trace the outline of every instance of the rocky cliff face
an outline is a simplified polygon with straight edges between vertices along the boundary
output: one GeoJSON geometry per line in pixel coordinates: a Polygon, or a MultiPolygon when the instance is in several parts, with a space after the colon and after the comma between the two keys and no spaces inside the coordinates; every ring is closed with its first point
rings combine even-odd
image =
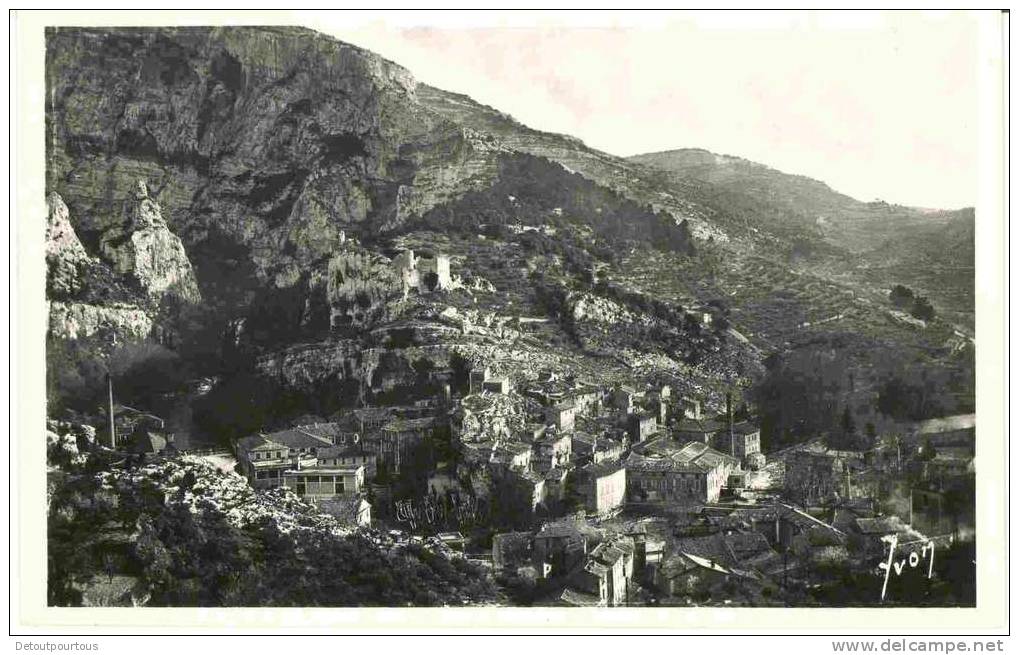
{"type": "Polygon", "coordinates": [[[54,301],[49,303],[49,332],[54,337],[72,340],[106,334],[114,334],[120,339],[143,339],[151,334],[153,327],[153,319],[146,311],[135,305],[122,303],[98,305],[87,303],[54,301]]]}
{"type": "Polygon", "coordinates": [[[180,236],[195,262],[199,284],[214,276],[216,283],[240,288],[273,281],[281,271],[304,270],[325,261],[346,234],[367,235],[399,226],[407,217],[484,183],[494,145],[437,115],[416,101],[416,83],[406,70],[367,51],[301,28],[55,29],[47,33],[48,187],[64,196],[86,246],[121,224],[121,205],[135,193],[137,179],[148,180],[170,231],[180,236]],[[239,257],[223,258],[224,247],[235,249],[239,257]]]}
{"type": "Polygon", "coordinates": [[[111,263],[118,274],[132,277],[152,300],[158,301],[169,294],[187,302],[199,302],[201,297],[192,268],[180,239],[169,230],[162,216],[160,206],[149,197],[145,181],[138,181],[134,197],[126,203],[124,223],[103,233],[100,244],[102,253],[111,263]]]}
{"type": "Polygon", "coordinates": [[[147,305],[129,288],[99,259],[90,257],[73,228],[69,211],[59,194],[52,193],[47,197],[48,211],[46,234],[47,290],[50,334],[58,338],[75,339],[106,333],[135,339],[147,337],[152,332],[154,307],[147,305]]]}
{"type": "Polygon", "coordinates": [[[396,299],[400,290],[400,281],[396,278],[390,260],[377,254],[351,246],[329,260],[327,280],[327,297],[330,308],[330,323],[333,328],[365,329],[384,319],[391,318],[391,312],[388,304],[396,299]]]}
{"type": "Polygon", "coordinates": [[[50,296],[62,296],[76,293],[84,288],[85,282],[83,278],[87,273],[91,260],[70,222],[68,208],[59,195],[51,192],[47,198],[48,212],[46,234],[47,287],[50,296]]]}

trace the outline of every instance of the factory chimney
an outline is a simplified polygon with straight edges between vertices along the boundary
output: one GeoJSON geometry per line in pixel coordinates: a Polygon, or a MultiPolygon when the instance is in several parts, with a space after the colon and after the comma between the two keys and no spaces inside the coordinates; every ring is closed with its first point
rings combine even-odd
{"type": "Polygon", "coordinates": [[[735,439],[734,435],[733,422],[732,393],[731,391],[726,391],[726,407],[727,423],[729,438],[730,454],[736,457],[735,439]]]}
{"type": "Polygon", "coordinates": [[[108,406],[109,440],[109,445],[111,449],[115,449],[116,445],[116,435],[112,379],[111,375],[107,372],[108,394],[108,406]]]}

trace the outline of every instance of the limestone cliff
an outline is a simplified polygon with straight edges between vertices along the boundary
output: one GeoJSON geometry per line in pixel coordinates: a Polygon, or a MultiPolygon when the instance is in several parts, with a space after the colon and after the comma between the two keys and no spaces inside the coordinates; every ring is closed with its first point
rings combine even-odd
{"type": "Polygon", "coordinates": [[[49,333],[54,337],[72,340],[100,335],[105,333],[115,335],[119,339],[143,339],[152,332],[153,321],[147,312],[135,305],[122,303],[103,305],[75,302],[51,301],[49,305],[49,333]]]}
{"type": "Polygon", "coordinates": [[[54,337],[73,340],[107,333],[122,338],[144,338],[152,332],[154,307],[146,303],[100,260],[90,257],[73,228],[69,211],[59,194],[52,193],[47,197],[48,211],[46,230],[47,296],[48,300],[49,332],[54,337]]]}
{"type": "Polygon", "coordinates": [[[47,198],[48,214],[46,232],[47,290],[51,296],[71,295],[83,289],[85,284],[84,277],[87,273],[91,260],[70,222],[68,208],[59,195],[51,192],[47,198]]]}
{"type": "Polygon", "coordinates": [[[201,297],[192,268],[180,239],[169,230],[162,216],[160,206],[149,196],[145,181],[139,181],[133,198],[125,204],[125,223],[107,231],[102,235],[101,246],[102,253],[113,265],[117,273],[134,279],[149,297],[157,301],[169,294],[187,302],[199,302],[201,297]]]}
{"type": "Polygon", "coordinates": [[[353,328],[358,329],[370,328],[376,323],[390,317],[388,303],[397,299],[400,286],[389,260],[372,252],[349,247],[331,259],[328,266],[327,287],[327,296],[330,308],[330,324],[335,329],[353,328]]]}

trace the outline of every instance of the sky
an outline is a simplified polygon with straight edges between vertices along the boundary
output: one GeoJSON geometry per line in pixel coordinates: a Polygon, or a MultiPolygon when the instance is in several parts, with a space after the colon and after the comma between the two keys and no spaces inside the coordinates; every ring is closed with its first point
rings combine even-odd
{"type": "Polygon", "coordinates": [[[466,94],[537,129],[574,135],[590,146],[620,156],[691,147],[747,158],[789,173],[808,175],[860,200],[881,200],[918,207],[955,208],[974,205],[977,187],[978,27],[972,15],[953,13],[693,13],[487,13],[405,12],[386,14],[302,15],[302,23],[376,52],[408,68],[420,82],[466,94]]]}

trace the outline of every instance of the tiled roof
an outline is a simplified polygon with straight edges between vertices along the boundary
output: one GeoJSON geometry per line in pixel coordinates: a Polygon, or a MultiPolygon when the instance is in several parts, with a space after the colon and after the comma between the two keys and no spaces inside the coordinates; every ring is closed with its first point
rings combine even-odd
{"type": "Polygon", "coordinates": [[[719,431],[725,427],[722,423],[709,419],[701,419],[681,418],[676,425],[676,430],[680,432],[693,433],[711,433],[719,431]]]}
{"type": "Polygon", "coordinates": [[[735,566],[739,563],[734,557],[724,540],[723,535],[715,534],[702,537],[688,537],[677,539],[675,543],[675,550],[686,555],[693,555],[729,566],[735,566]]]}
{"type": "Polygon", "coordinates": [[[334,422],[328,423],[319,423],[295,426],[295,428],[307,433],[326,439],[333,443],[339,437],[348,432],[342,424],[334,422]]]}
{"type": "Polygon", "coordinates": [[[553,522],[544,524],[536,536],[539,537],[580,537],[581,533],[574,524],[566,522],[553,522]]]}
{"type": "Polygon", "coordinates": [[[588,593],[579,591],[572,588],[566,588],[559,597],[560,601],[568,605],[580,607],[596,607],[605,605],[598,596],[588,593]]]}
{"type": "Polygon", "coordinates": [[[608,476],[616,473],[625,468],[621,463],[606,463],[591,463],[581,468],[583,474],[592,478],[596,478],[608,476]]]}
{"type": "Polygon", "coordinates": [[[864,534],[892,534],[904,531],[909,528],[896,516],[872,518],[858,518],[855,522],[858,530],[864,534]]]}
{"type": "Polygon", "coordinates": [[[372,453],[367,452],[358,445],[353,444],[351,445],[339,445],[317,450],[317,456],[322,459],[349,456],[366,456],[375,457],[372,453]]]}
{"type": "Polygon", "coordinates": [[[333,445],[329,439],[311,434],[298,428],[292,428],[286,430],[260,435],[265,441],[283,445],[289,448],[315,448],[328,447],[333,445]]]}
{"type": "Polygon", "coordinates": [[[241,452],[251,452],[257,450],[287,449],[287,446],[282,443],[273,440],[262,434],[242,438],[238,442],[238,450],[241,452]]]}
{"type": "Polygon", "coordinates": [[[625,552],[611,544],[601,544],[592,551],[591,556],[601,563],[609,566],[613,565],[623,557],[625,552]]]}
{"type": "Polygon", "coordinates": [[[439,419],[435,417],[423,417],[425,418],[407,419],[394,419],[385,424],[382,429],[385,431],[396,432],[424,430],[429,429],[434,427],[440,423],[439,419]]]}
{"type": "Polygon", "coordinates": [[[745,435],[760,431],[760,428],[749,422],[740,422],[734,424],[732,427],[733,432],[737,434],[741,434],[745,435]]]}

